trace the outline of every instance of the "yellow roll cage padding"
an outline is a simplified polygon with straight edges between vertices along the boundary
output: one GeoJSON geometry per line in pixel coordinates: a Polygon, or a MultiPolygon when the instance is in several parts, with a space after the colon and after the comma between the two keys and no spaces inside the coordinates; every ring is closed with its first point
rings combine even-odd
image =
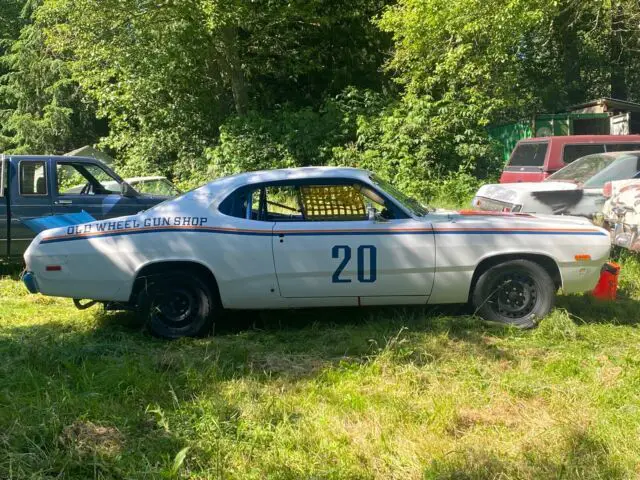
{"type": "Polygon", "coordinates": [[[310,185],[310,186],[299,186],[300,195],[304,217],[308,220],[314,221],[349,220],[367,220],[367,210],[361,193],[351,185],[332,185],[320,186],[310,185]]]}

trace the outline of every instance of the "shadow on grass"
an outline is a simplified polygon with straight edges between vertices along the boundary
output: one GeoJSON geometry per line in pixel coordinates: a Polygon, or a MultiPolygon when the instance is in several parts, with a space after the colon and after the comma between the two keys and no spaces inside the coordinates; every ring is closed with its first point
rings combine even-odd
{"type": "Polygon", "coordinates": [[[274,382],[294,388],[300,382],[323,377],[330,368],[339,371],[363,367],[378,361],[424,363],[438,361],[442,356],[464,354],[501,362],[507,354],[482,340],[484,333],[500,334],[504,329],[495,329],[468,317],[425,316],[443,311],[419,308],[385,309],[339,309],[261,313],[236,312],[227,316],[217,335],[203,339],[186,339],[170,342],[152,337],[143,330],[134,315],[127,313],[96,313],[95,323],[79,315],[65,321],[17,327],[4,326],[0,338],[0,402],[3,406],[0,416],[0,477],[11,474],[27,477],[42,473],[67,477],[88,478],[96,471],[107,477],[123,478],[128,472],[117,470],[119,464],[128,464],[131,471],[147,471],[152,477],[162,474],[185,443],[184,437],[172,429],[174,419],[182,415],[186,406],[205,398],[210,423],[232,432],[241,427],[242,411],[225,393],[227,386],[247,381],[249,385],[265,385],[274,382]],[[85,435],[97,431],[97,439],[75,439],[74,435],[85,435]],[[115,431],[108,443],[100,437],[115,431]]]}
{"type": "Polygon", "coordinates": [[[600,300],[586,294],[584,295],[568,295],[559,297],[556,306],[567,310],[577,323],[596,324],[631,325],[635,325],[640,323],[640,301],[628,297],[623,294],[618,297],[615,301],[610,301],[600,300]]]}
{"type": "MultiPolygon", "coordinates": [[[[66,321],[2,329],[0,337],[0,404],[4,405],[0,418],[0,457],[9,458],[9,464],[0,460],[0,478],[9,471],[31,476],[38,472],[63,476],[92,477],[94,470],[115,478],[127,476],[128,471],[148,471],[150,476],[162,474],[185,443],[184,432],[176,431],[175,423],[200,399],[207,399],[193,415],[209,415],[207,422],[233,434],[242,429],[242,408],[224,393],[232,385],[280,385],[290,389],[316,378],[325,379],[328,371],[347,372],[379,362],[388,365],[410,363],[415,365],[480,358],[487,362],[513,361],[511,354],[492,342],[492,338],[528,334],[465,316],[465,307],[439,307],[328,309],[262,312],[229,312],[217,326],[215,336],[202,339],[186,339],[170,342],[149,336],[132,313],[100,313],[96,308],[95,321],[72,317],[66,321]],[[113,457],[96,452],[100,445],[87,449],[85,440],[60,442],[65,432],[86,432],[92,428],[100,432],[103,424],[122,432],[122,446],[113,446],[113,457]],[[129,465],[127,472],[116,470],[121,463],[129,465]]],[[[426,474],[439,478],[483,478],[502,469],[514,471],[514,466],[492,455],[469,457],[465,454],[452,457],[446,464],[434,464],[426,474]]],[[[586,439],[567,445],[568,458],[595,455],[586,439]]],[[[532,473],[558,472],[559,464],[530,464],[532,473]]],[[[615,476],[617,472],[606,465],[608,460],[600,455],[589,465],[615,476]]]]}

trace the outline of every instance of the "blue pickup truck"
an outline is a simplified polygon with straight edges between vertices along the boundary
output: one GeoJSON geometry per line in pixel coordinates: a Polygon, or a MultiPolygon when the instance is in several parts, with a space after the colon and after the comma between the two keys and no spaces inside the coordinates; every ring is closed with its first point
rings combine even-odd
{"type": "Polygon", "coordinates": [[[134,214],[166,200],[166,196],[140,194],[107,166],[98,160],[91,158],[60,156],[2,155],[0,159],[0,257],[20,258],[35,235],[23,222],[32,218],[77,213],[84,211],[96,219],[102,219],[134,214]]]}

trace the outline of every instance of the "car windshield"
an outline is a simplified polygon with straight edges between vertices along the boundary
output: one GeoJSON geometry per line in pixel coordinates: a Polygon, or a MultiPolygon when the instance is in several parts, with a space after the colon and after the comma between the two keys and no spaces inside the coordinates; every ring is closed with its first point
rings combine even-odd
{"type": "Polygon", "coordinates": [[[408,196],[399,190],[389,182],[375,175],[371,175],[370,178],[373,183],[392,196],[392,197],[413,214],[417,216],[424,216],[429,213],[429,209],[420,204],[416,199],[408,196]]]}
{"type": "Polygon", "coordinates": [[[128,182],[140,193],[152,195],[175,196],[179,195],[180,191],[166,178],[160,179],[147,179],[128,182]]]}
{"type": "Polygon", "coordinates": [[[587,156],[579,159],[570,164],[549,177],[544,181],[563,181],[575,183],[586,188],[602,188],[606,182],[625,179],[634,178],[638,171],[638,154],[608,155],[600,155],[596,154],[587,156]]]}

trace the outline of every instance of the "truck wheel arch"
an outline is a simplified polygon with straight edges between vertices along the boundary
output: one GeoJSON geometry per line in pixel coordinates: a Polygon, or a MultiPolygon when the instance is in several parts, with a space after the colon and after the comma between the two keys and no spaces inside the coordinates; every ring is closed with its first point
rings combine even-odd
{"type": "Polygon", "coordinates": [[[218,305],[222,305],[217,281],[213,273],[210,268],[203,264],[195,261],[171,260],[167,261],[159,261],[146,264],[137,271],[129,299],[129,301],[132,305],[136,303],[138,295],[145,285],[145,278],[152,276],[160,276],[166,272],[186,271],[198,276],[210,286],[212,293],[217,301],[218,305]]]}
{"type": "Polygon", "coordinates": [[[558,265],[555,259],[544,254],[526,253],[510,253],[508,254],[500,254],[487,257],[481,260],[475,268],[469,290],[468,298],[471,300],[475,286],[480,276],[489,269],[497,265],[508,261],[517,260],[529,260],[539,265],[546,270],[555,283],[556,290],[562,287],[562,276],[558,265]]]}

